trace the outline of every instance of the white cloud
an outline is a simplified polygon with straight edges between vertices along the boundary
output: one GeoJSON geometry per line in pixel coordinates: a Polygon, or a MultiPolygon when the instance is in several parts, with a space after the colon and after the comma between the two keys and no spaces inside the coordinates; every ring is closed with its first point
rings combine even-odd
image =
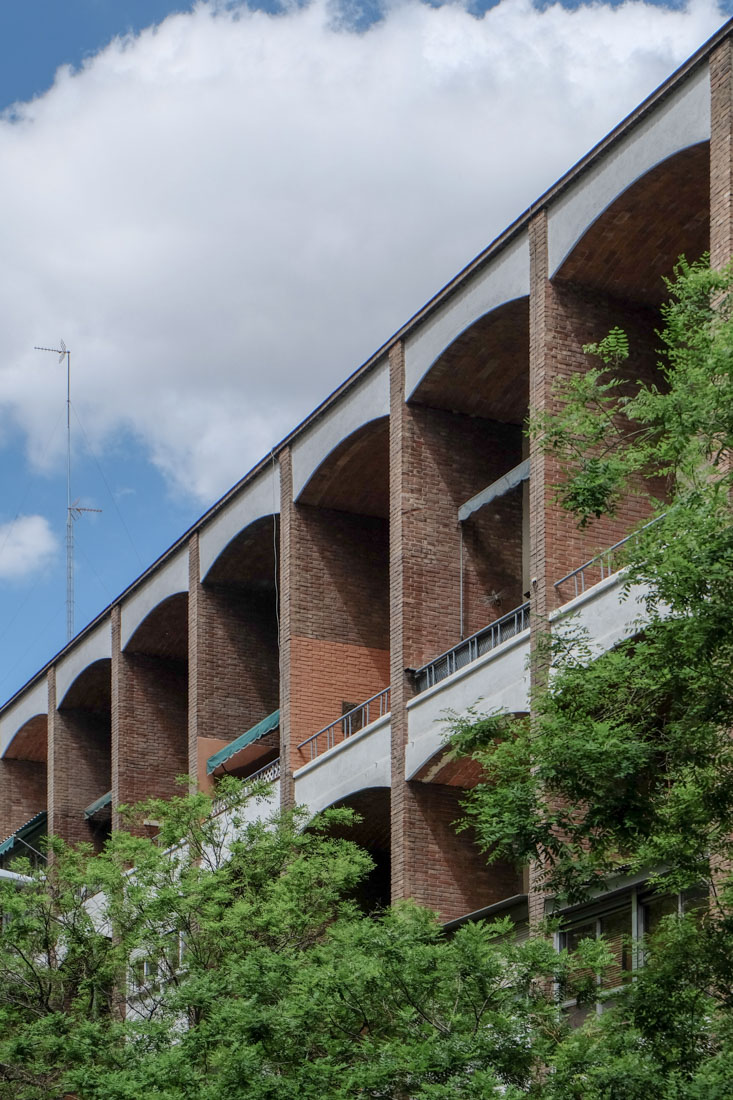
{"type": "Polygon", "coordinates": [[[0,581],[19,581],[38,573],[49,565],[58,552],[58,543],[47,519],[40,515],[19,516],[14,520],[0,525],[0,581]]]}
{"type": "Polygon", "coordinates": [[[722,23],[723,11],[710,0],[697,0],[676,12],[641,2],[536,10],[528,0],[504,0],[478,20],[457,3],[435,8],[409,0],[391,6],[382,22],[361,35],[334,26],[326,0],[317,0],[309,7],[278,16],[204,4],[132,39],[115,41],[76,74],[60,69],[53,89],[0,123],[0,206],[5,226],[0,276],[0,418],[23,429],[32,462],[53,461],[64,439],[48,445],[64,388],[63,368],[29,349],[62,336],[73,351],[74,403],[97,445],[127,429],[135,434],[172,483],[206,501],[234,481],[421,305],[722,23]]]}

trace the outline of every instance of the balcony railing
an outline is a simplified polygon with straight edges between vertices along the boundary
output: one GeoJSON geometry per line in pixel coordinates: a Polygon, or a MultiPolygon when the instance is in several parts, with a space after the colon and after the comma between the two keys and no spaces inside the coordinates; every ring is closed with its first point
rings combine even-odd
{"type": "Polygon", "coordinates": [[[597,570],[600,575],[589,583],[593,584],[598,583],[610,576],[621,568],[619,549],[631,540],[635,539],[640,533],[653,525],[663,518],[664,513],[603,551],[554,583],[554,586],[560,596],[560,586],[571,580],[574,582],[574,596],[565,598],[565,603],[570,598],[574,598],[586,591],[587,574],[593,570],[597,570]]]}
{"type": "Polygon", "coordinates": [[[390,686],[365,701],[299,744],[298,749],[309,748],[311,760],[378,719],[390,713],[390,686]]]}
{"type": "MultiPolygon", "coordinates": [[[[278,757],[252,774],[242,779],[242,786],[245,790],[257,781],[269,783],[274,782],[280,779],[281,771],[281,759],[278,757]]],[[[212,806],[212,816],[215,816],[227,809],[227,803],[225,799],[215,799],[212,806]]]]}
{"type": "Polygon", "coordinates": [[[417,694],[427,690],[498,646],[505,641],[521,633],[529,627],[530,603],[526,602],[515,609],[450,649],[415,671],[414,675],[417,694]]]}

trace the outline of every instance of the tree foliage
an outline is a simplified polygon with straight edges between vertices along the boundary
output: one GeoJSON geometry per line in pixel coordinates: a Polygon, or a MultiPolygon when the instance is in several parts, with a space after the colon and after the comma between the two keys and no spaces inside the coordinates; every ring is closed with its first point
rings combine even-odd
{"type": "Polygon", "coordinates": [[[453,751],[473,756],[483,766],[484,780],[467,799],[465,824],[473,825],[489,858],[533,863],[546,890],[561,904],[582,902],[614,879],[644,874],[664,892],[706,887],[712,902],[708,913],[669,922],[655,944],[647,945],[647,964],[613,1010],[574,1035],[555,1056],[546,1095],[583,1098],[644,1096],[652,1085],[665,1097],[730,1096],[733,928],[730,868],[733,864],[733,525],[730,518],[733,483],[733,303],[731,270],[711,272],[705,260],[691,265],[681,260],[668,286],[670,301],[663,308],[658,379],[629,384],[634,354],[620,328],[585,349],[592,366],[560,387],[561,413],[537,418],[531,427],[545,450],[561,458],[569,474],[556,489],[558,501],[584,525],[618,508],[626,493],[645,492],[655,520],[625,546],[625,598],[641,597],[643,609],[635,635],[601,656],[571,621],[547,639],[548,678],[533,698],[531,720],[502,715],[474,716],[453,722],[453,751]]]}
{"type": "Polygon", "coordinates": [[[54,842],[49,868],[35,872],[20,860],[15,867],[29,877],[23,887],[3,885],[0,897],[5,919],[0,935],[0,1097],[15,1100],[135,1100],[150,1096],[173,1100],[372,1098],[520,1097],[533,1093],[552,1047],[567,1030],[550,991],[554,980],[570,984],[583,961],[571,964],[541,939],[519,946],[507,938],[508,922],[470,924],[447,937],[432,913],[409,903],[367,916],[355,906],[354,888],[371,867],[370,857],[353,843],[328,835],[350,819],[347,811],[331,811],[309,825],[300,811],[260,821],[249,795],[234,781],[222,789],[226,811],[212,816],[212,800],[201,794],[145,804],[138,814],[162,823],[158,842],[125,832],[115,834],[100,856],[54,842]]]}

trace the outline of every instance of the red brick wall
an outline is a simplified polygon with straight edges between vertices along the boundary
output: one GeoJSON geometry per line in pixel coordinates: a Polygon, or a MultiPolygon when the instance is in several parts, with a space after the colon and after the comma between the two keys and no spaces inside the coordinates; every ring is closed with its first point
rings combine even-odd
{"type": "Polygon", "coordinates": [[[122,824],[113,808],[119,803],[133,804],[148,797],[168,797],[177,792],[176,777],[187,773],[189,764],[187,720],[188,712],[186,663],[140,654],[128,654],[120,650],[120,613],[118,607],[113,609],[112,628],[112,765],[113,827],[122,824]]]}
{"type": "MultiPolygon", "coordinates": [[[[398,413],[401,419],[402,450],[396,458],[403,468],[398,519],[403,528],[402,551],[404,582],[405,662],[415,668],[460,641],[460,532],[457,515],[460,506],[521,461],[521,433],[518,427],[435,409],[403,404],[398,413]]],[[[483,508],[464,523],[464,637],[471,634],[522,602],[521,491],[516,491],[483,508]]]]}
{"type": "MultiPolygon", "coordinates": [[[[530,398],[532,411],[560,409],[560,403],[552,388],[554,380],[588,370],[589,361],[582,351],[583,345],[602,339],[613,326],[623,327],[629,338],[631,354],[627,370],[632,379],[655,376],[658,341],[655,331],[660,319],[653,310],[584,290],[576,285],[548,282],[544,211],[533,220],[531,233],[532,289],[530,304],[530,398]]],[[[564,588],[560,598],[553,583],[625,536],[649,515],[650,506],[640,480],[638,492],[628,494],[618,506],[614,516],[604,516],[580,531],[576,520],[557,503],[553,486],[563,481],[565,466],[552,456],[543,455],[536,440],[531,443],[530,515],[531,533],[531,576],[537,579],[533,609],[540,617],[574,594],[574,588],[564,588]]],[[[596,583],[600,574],[587,577],[587,583],[596,583]]],[[[661,493],[664,487],[658,484],[654,488],[661,493]]]]}
{"type": "Polygon", "coordinates": [[[280,509],[280,573],[279,577],[280,599],[280,749],[281,768],[280,793],[282,807],[290,807],[294,801],[293,764],[291,760],[290,746],[293,742],[292,731],[291,702],[294,696],[291,689],[292,605],[293,588],[291,580],[293,553],[293,505],[292,460],[290,448],[286,447],[279,455],[281,496],[280,509]]]}
{"type": "Polygon", "coordinates": [[[227,743],[256,724],[279,707],[277,630],[273,594],[231,585],[202,585],[198,579],[198,536],[194,534],[190,546],[189,620],[189,773],[196,776],[199,756],[196,738],[218,738],[227,743]]]}
{"type": "Polygon", "coordinates": [[[55,668],[49,671],[49,709],[48,788],[49,832],[71,843],[94,840],[94,834],[83,814],[85,808],[111,788],[110,728],[108,713],[79,707],[56,709],[55,668]]]}
{"type": "Polygon", "coordinates": [[[288,572],[283,574],[283,587],[287,589],[288,631],[287,649],[289,706],[288,715],[292,767],[296,769],[311,756],[298,750],[298,744],[341,715],[344,702],[358,704],[389,685],[389,610],[387,522],[379,518],[291,503],[282,526],[288,528],[287,550],[282,547],[283,566],[288,561],[288,572]]]}
{"type": "Polygon", "coordinates": [[[731,194],[733,190],[733,42],[727,38],[710,56],[711,104],[710,183],[710,230],[711,262],[714,267],[724,267],[733,255],[733,212],[731,204],[731,194]]]}
{"type": "Polygon", "coordinates": [[[1,759],[0,764],[0,841],[4,840],[22,825],[39,812],[47,808],[47,767],[45,762],[8,759],[1,759]]]}
{"type": "Polygon", "coordinates": [[[453,825],[462,815],[460,800],[466,793],[460,788],[427,783],[411,782],[405,784],[406,819],[408,825],[405,838],[407,845],[406,862],[408,894],[420,903],[436,910],[443,921],[451,920],[522,892],[522,875],[506,863],[489,865],[469,833],[457,833],[453,825]]]}
{"type": "MultiPolygon", "coordinates": [[[[407,732],[406,703],[412,692],[411,679],[404,672],[458,641],[458,506],[521,460],[521,442],[515,429],[427,408],[411,408],[404,403],[404,357],[402,343],[390,349],[391,410],[390,423],[390,569],[392,721],[391,854],[392,900],[408,896],[437,910],[446,921],[519,892],[517,873],[504,867],[489,869],[467,834],[457,835],[451,825],[459,816],[460,788],[404,781],[407,732]]],[[[494,530],[479,525],[478,532],[495,546],[495,557],[481,557],[482,574],[477,568],[479,539],[473,544],[466,568],[470,613],[466,634],[496,617],[505,608],[487,607],[476,593],[483,594],[491,566],[507,560],[499,554],[494,530]]],[[[516,582],[521,578],[521,515],[512,501],[514,536],[509,555],[516,561],[516,582]]]]}

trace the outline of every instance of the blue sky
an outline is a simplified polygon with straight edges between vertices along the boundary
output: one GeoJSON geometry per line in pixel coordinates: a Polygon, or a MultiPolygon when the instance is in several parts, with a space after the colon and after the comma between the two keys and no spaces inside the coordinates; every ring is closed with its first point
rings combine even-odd
{"type": "Polygon", "coordinates": [[[54,356],[32,350],[64,339],[72,351],[73,497],[92,509],[76,522],[76,627],[82,628],[416,309],[717,28],[730,8],[705,0],[683,7],[638,3],[534,7],[529,0],[502,0],[481,17],[474,6],[431,6],[411,0],[389,3],[375,22],[376,5],[328,0],[255,12],[237,3],[167,3],[159,0],[28,0],[0,5],[0,208],[3,212],[3,262],[0,279],[0,702],[14,693],[65,642],[65,371],[54,356]]]}

